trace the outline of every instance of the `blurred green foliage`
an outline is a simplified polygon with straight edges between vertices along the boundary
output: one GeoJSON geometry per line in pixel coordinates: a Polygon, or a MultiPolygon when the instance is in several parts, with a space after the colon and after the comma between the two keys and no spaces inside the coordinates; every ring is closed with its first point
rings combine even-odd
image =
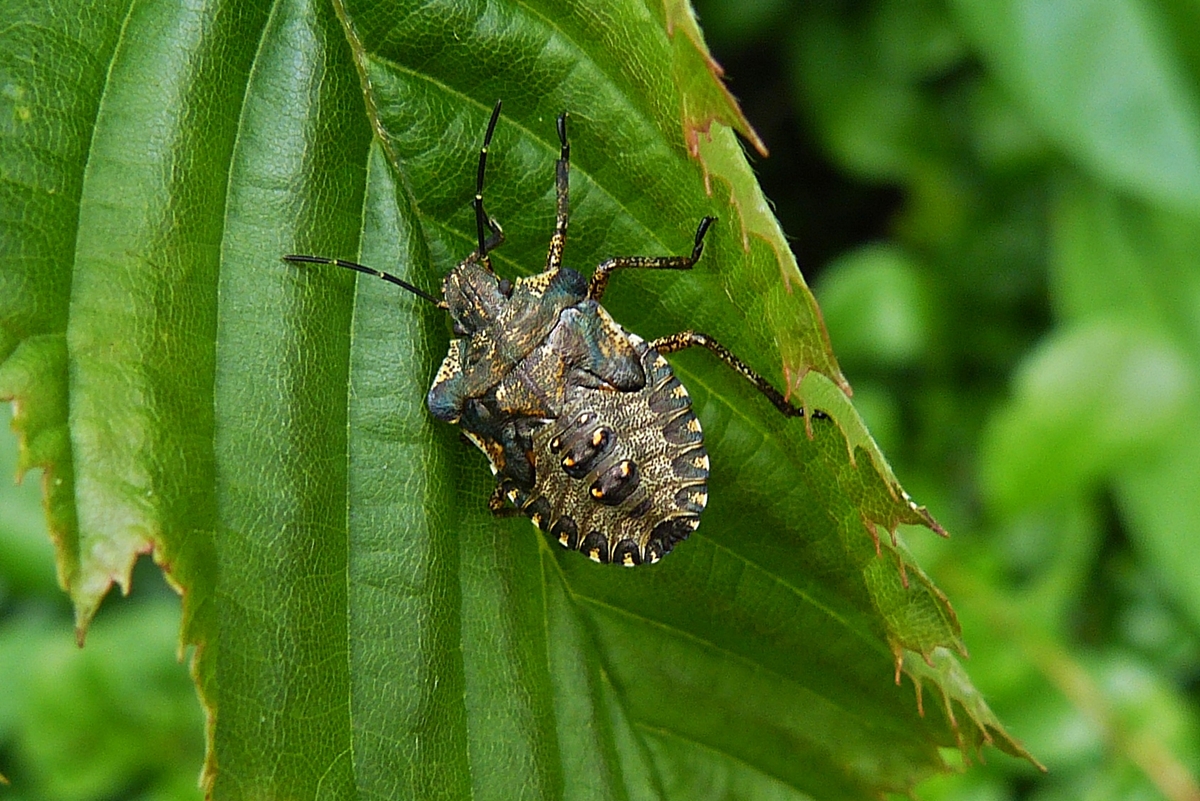
{"type": "Polygon", "coordinates": [[[756,165],[815,289],[858,405],[906,486],[953,532],[950,541],[910,540],[923,565],[954,600],[972,656],[967,669],[1001,718],[1050,769],[1045,777],[1007,757],[919,787],[922,799],[1200,799],[1196,776],[1200,761],[1200,572],[1194,559],[1200,531],[1200,5],[1172,0],[846,0],[756,0],[752,3],[697,2],[710,45],[774,157],[756,165]]]}
{"type": "MultiPolygon", "coordinates": [[[[1200,5],[1185,0],[709,0],[696,3],[711,46],[773,154],[756,166],[822,304],[835,348],[855,389],[855,400],[905,484],[954,534],[946,543],[915,536],[908,545],[956,603],[973,656],[967,668],[998,714],[1051,770],[1046,776],[997,753],[990,764],[928,782],[917,791],[922,799],[1196,799],[1200,752],[1200,573],[1193,554],[1200,539],[1200,5]]],[[[175,661],[179,603],[146,571],[134,580],[140,594],[100,616],[84,651],[76,651],[40,515],[35,474],[19,489],[0,482],[0,748],[0,770],[44,799],[197,797],[202,721],[184,666],[175,661]]],[[[0,475],[13,473],[13,438],[5,435],[0,475]]]]}
{"type": "MultiPolygon", "coordinates": [[[[136,597],[111,599],[103,616],[89,632],[86,649],[76,647],[71,606],[55,580],[53,551],[42,515],[38,474],[33,472],[21,486],[12,483],[17,461],[16,438],[5,430],[0,440],[0,504],[0,772],[14,783],[12,787],[0,787],[0,798],[16,801],[87,801],[91,799],[199,799],[197,779],[203,757],[203,719],[186,666],[176,658],[180,608],[178,597],[165,585],[157,568],[149,564],[135,573],[136,597]]],[[[10,412],[5,403],[0,422],[6,430],[10,412]]]]}

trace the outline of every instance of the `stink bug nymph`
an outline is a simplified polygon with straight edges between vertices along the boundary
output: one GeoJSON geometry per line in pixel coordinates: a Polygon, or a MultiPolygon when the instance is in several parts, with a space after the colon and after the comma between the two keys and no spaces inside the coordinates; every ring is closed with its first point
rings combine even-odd
{"type": "Polygon", "coordinates": [[[478,247],[443,279],[440,298],[394,276],[349,261],[289,254],[287,261],[331,264],[374,275],[397,285],[449,312],[455,334],[426,399],[433,416],[456,425],[487,457],[498,482],[488,505],[497,514],[521,512],[565,547],[582,551],[594,561],[630,566],[656,562],[696,529],[707,502],[709,459],[689,395],[663,355],[694,346],[704,347],[756,386],[786,416],[805,413],[710,336],[689,330],[648,342],[618,325],[600,304],[611,273],[622,268],[690,270],[699,259],[713,216],[699,222],[689,256],[613,257],[597,266],[589,279],[561,264],[568,223],[569,148],[565,113],[556,119],[561,151],[555,169],[556,221],[544,272],[512,281],[496,275],[488,253],[504,241],[503,229],[484,210],[483,187],[488,150],[502,107],[498,101],[489,120],[479,156],[474,199],[478,247]]]}

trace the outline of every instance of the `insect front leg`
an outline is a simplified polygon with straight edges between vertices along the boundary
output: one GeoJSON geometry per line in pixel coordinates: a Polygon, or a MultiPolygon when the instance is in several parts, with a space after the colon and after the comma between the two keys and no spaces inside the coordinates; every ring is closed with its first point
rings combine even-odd
{"type": "Polygon", "coordinates": [[[610,273],[617,269],[626,268],[687,270],[692,268],[699,258],[703,250],[703,241],[708,228],[717,218],[706,215],[701,221],[696,231],[693,249],[689,256],[633,257],[617,257],[606,260],[596,268],[590,280],[588,297],[598,302],[604,294],[610,273]]]}
{"type": "Polygon", "coordinates": [[[690,329],[649,342],[649,347],[661,354],[668,354],[695,346],[704,347],[715,355],[728,366],[753,384],[785,416],[805,416],[805,409],[789,402],[778,390],[725,347],[708,335],[690,329]]]}
{"type": "Polygon", "coordinates": [[[493,271],[488,252],[504,242],[504,233],[498,223],[487,214],[484,208],[483,189],[487,158],[491,141],[498,121],[502,103],[498,100],[495,105],[486,130],[483,144],[480,150],[477,171],[476,192],[472,203],[475,212],[477,231],[477,249],[474,254],[489,271],[493,271]]]}
{"type": "Polygon", "coordinates": [[[566,121],[567,115],[565,111],[555,120],[561,148],[560,156],[555,165],[556,213],[555,230],[550,243],[546,266],[548,272],[557,271],[561,266],[563,252],[565,244],[569,212],[569,160],[570,150],[566,130],[566,121]]]}

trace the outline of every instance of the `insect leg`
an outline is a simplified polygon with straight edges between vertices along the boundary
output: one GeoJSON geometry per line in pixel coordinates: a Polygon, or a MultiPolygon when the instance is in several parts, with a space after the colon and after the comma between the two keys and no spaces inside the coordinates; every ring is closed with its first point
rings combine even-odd
{"type": "Polygon", "coordinates": [[[476,191],[473,201],[473,206],[475,211],[478,243],[476,253],[484,266],[491,272],[492,268],[488,252],[504,241],[504,234],[498,223],[487,214],[484,208],[483,189],[487,157],[491,141],[497,124],[501,109],[501,101],[497,100],[486,130],[483,144],[480,150],[478,163],[476,191]]]}
{"type": "Polygon", "coordinates": [[[599,301],[605,291],[610,273],[616,269],[625,268],[690,270],[703,252],[703,241],[708,228],[717,218],[706,215],[701,221],[696,231],[693,250],[690,256],[635,257],[618,257],[609,259],[599,265],[594,272],[589,283],[589,298],[599,301]]]}
{"type": "MultiPolygon", "coordinates": [[[[649,342],[649,347],[662,354],[668,354],[694,346],[701,346],[712,352],[727,365],[749,381],[786,416],[805,416],[805,409],[789,402],[779,391],[726,348],[708,335],[690,329],[649,342]]],[[[814,416],[821,415],[817,411],[814,416]]]]}
{"type": "Polygon", "coordinates": [[[555,165],[556,213],[555,230],[550,243],[546,267],[547,272],[555,272],[560,268],[567,230],[569,210],[569,158],[570,150],[566,130],[566,121],[567,115],[564,111],[556,120],[557,131],[561,147],[560,156],[555,165]]]}
{"type": "Polygon", "coordinates": [[[494,488],[487,502],[488,507],[493,516],[503,518],[517,516],[522,514],[521,510],[506,503],[507,499],[504,493],[504,486],[499,482],[494,488]]]}

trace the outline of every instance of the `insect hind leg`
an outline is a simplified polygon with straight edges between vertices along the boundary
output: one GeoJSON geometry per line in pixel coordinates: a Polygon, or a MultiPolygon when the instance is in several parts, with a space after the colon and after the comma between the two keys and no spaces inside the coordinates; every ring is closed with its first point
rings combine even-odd
{"type": "Polygon", "coordinates": [[[717,218],[707,215],[700,222],[696,231],[693,249],[689,256],[670,256],[648,257],[636,256],[611,258],[600,264],[595,270],[590,280],[588,297],[597,301],[601,299],[606,289],[609,277],[614,270],[624,268],[690,270],[698,260],[703,252],[704,238],[710,226],[717,218]]]}
{"type": "MultiPolygon", "coordinates": [[[[777,389],[725,347],[708,335],[692,330],[686,330],[681,332],[657,339],[649,343],[649,347],[662,354],[668,354],[695,346],[703,347],[711,352],[732,369],[751,383],[783,414],[790,417],[805,416],[806,412],[804,408],[791,403],[777,389]]],[[[814,416],[824,416],[818,412],[814,412],[814,416]]]]}
{"type": "Polygon", "coordinates": [[[497,483],[494,488],[488,500],[487,505],[489,510],[494,517],[501,518],[515,517],[523,514],[521,510],[512,505],[509,505],[502,483],[497,483]]]}

